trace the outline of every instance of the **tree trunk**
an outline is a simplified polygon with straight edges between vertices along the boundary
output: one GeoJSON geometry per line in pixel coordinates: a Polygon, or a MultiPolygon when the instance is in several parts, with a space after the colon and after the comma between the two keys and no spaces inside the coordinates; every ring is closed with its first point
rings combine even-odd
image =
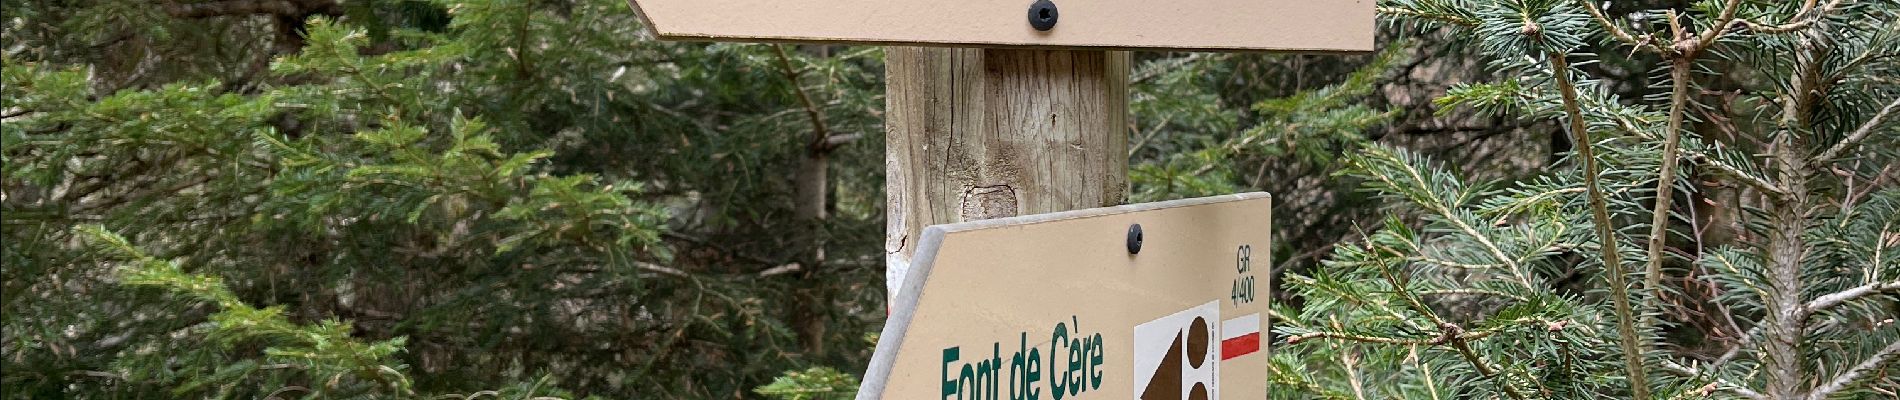
{"type": "MultiPolygon", "coordinates": [[[[1804,337],[1804,323],[1797,316],[1802,303],[1801,261],[1807,251],[1804,239],[1806,219],[1802,212],[1805,196],[1801,191],[1806,189],[1800,178],[1786,172],[1794,166],[1784,164],[1782,177],[1790,192],[1790,198],[1769,200],[1768,260],[1770,273],[1767,298],[1768,314],[1766,319],[1763,344],[1764,371],[1767,375],[1765,394],[1774,399],[1802,399],[1807,385],[1803,354],[1799,343],[1804,337]]],[[[1777,163],[1788,163],[1788,157],[1778,157],[1777,163]]],[[[1792,153],[1793,150],[1778,150],[1777,153],[1792,153]]]]}
{"type": "Polygon", "coordinates": [[[1127,195],[1127,94],[1130,60],[1126,52],[924,48],[894,47],[887,49],[887,283],[889,299],[895,299],[923,228],[931,225],[1123,204],[1127,195]]]}
{"type": "Polygon", "coordinates": [[[1805,338],[1805,322],[1802,316],[1804,283],[1801,279],[1802,261],[1809,249],[1805,238],[1809,195],[1806,181],[1812,174],[1800,136],[1811,129],[1812,113],[1825,91],[1820,62],[1829,50],[1819,32],[1811,30],[1801,33],[1798,42],[1799,59],[1792,72],[1789,95],[1782,100],[1783,110],[1780,120],[1780,130],[1768,148],[1777,179],[1785,190],[1787,196],[1768,199],[1766,208],[1769,230],[1767,235],[1768,291],[1766,298],[1767,311],[1762,352],[1766,377],[1764,394],[1773,399],[1805,399],[1812,382],[1804,365],[1806,359],[1800,344],[1805,338]]]}
{"type": "Polygon", "coordinates": [[[796,136],[803,149],[793,179],[794,220],[799,224],[798,246],[808,251],[800,255],[800,285],[791,295],[791,322],[806,355],[815,358],[824,358],[830,312],[833,308],[833,287],[823,280],[826,260],[825,248],[828,238],[826,222],[831,205],[829,201],[829,156],[842,142],[837,142],[825,120],[822,108],[802,86],[802,75],[783,45],[772,45],[781,71],[811,123],[810,135],[796,136]]]}
{"type": "Polygon", "coordinates": [[[808,355],[821,356],[825,354],[825,339],[828,323],[827,310],[831,310],[829,288],[819,277],[825,261],[825,221],[828,217],[828,164],[829,148],[814,145],[808,147],[800,162],[794,177],[794,217],[801,225],[811,250],[802,261],[803,271],[799,274],[804,283],[794,292],[795,300],[793,322],[803,349],[808,355]]]}

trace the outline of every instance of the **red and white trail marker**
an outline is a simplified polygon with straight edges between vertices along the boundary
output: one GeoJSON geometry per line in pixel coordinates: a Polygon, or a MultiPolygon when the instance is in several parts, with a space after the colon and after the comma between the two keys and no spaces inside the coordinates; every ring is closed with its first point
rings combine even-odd
{"type": "Polygon", "coordinates": [[[1223,361],[1258,352],[1261,347],[1260,314],[1249,314],[1223,321],[1221,325],[1221,357],[1223,361]]]}

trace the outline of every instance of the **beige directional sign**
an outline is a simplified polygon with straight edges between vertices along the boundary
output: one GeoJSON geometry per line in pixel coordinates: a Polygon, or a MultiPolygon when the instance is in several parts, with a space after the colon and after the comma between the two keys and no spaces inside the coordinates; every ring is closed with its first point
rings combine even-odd
{"type": "Polygon", "coordinates": [[[958,46],[1212,50],[1263,50],[1311,52],[1372,51],[1375,27],[1374,0],[1050,0],[1046,3],[1030,0],[628,0],[659,38],[679,40],[825,42],[958,46]],[[1047,30],[1039,30],[1038,23],[1048,23],[1047,30]]]}
{"type": "Polygon", "coordinates": [[[1268,379],[1267,335],[1270,199],[1264,192],[933,226],[927,228],[858,395],[858,399],[1059,400],[1126,399],[1159,400],[1265,399],[1268,379]]]}

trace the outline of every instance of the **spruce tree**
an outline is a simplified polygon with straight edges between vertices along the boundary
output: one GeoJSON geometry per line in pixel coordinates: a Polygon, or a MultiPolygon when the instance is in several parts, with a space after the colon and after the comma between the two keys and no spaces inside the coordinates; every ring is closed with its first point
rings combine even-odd
{"type": "Polygon", "coordinates": [[[652,41],[624,1],[217,1],[197,2],[4,0],[0,94],[0,221],[4,221],[0,398],[433,398],[437,396],[719,398],[746,395],[787,370],[858,368],[869,355],[863,336],[881,314],[881,261],[880,53],[874,48],[680,44],[652,41]],[[822,121],[829,178],[819,187],[826,220],[799,218],[794,171],[813,151],[814,121],[822,121]]]}
{"type": "Polygon", "coordinates": [[[1314,394],[1329,398],[1675,398],[1822,399],[1891,396],[1900,386],[1893,373],[1900,351],[1900,267],[1894,174],[1900,63],[1900,8],[1889,2],[1755,2],[1735,0],[1653,5],[1552,0],[1387,0],[1378,9],[1392,25],[1469,40],[1504,80],[1455,86],[1439,103],[1522,119],[1558,121],[1576,147],[1547,174],[1504,184],[1464,180],[1444,164],[1403,149],[1376,145],[1349,158],[1349,174],[1392,203],[1393,218],[1364,230],[1366,239],[1337,247],[1320,269],[1284,278],[1300,305],[1280,308],[1274,320],[1283,339],[1273,378],[1289,399],[1314,394]],[[1630,65],[1647,65],[1654,87],[1635,97],[1621,97],[1605,78],[1630,65]]]}

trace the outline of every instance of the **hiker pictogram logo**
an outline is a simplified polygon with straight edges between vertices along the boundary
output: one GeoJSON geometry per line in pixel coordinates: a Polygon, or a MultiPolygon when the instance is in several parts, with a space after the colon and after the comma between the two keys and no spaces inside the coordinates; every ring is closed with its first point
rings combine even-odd
{"type": "Polygon", "coordinates": [[[1205,400],[1218,399],[1219,388],[1217,379],[1221,349],[1214,340],[1219,337],[1216,327],[1220,317],[1218,301],[1214,301],[1135,326],[1134,390],[1139,400],[1205,400]]]}
{"type": "Polygon", "coordinates": [[[1139,400],[1219,400],[1220,362],[1260,352],[1260,314],[1249,314],[1221,321],[1219,303],[1214,301],[1138,325],[1135,329],[1134,390],[1139,400]]]}

